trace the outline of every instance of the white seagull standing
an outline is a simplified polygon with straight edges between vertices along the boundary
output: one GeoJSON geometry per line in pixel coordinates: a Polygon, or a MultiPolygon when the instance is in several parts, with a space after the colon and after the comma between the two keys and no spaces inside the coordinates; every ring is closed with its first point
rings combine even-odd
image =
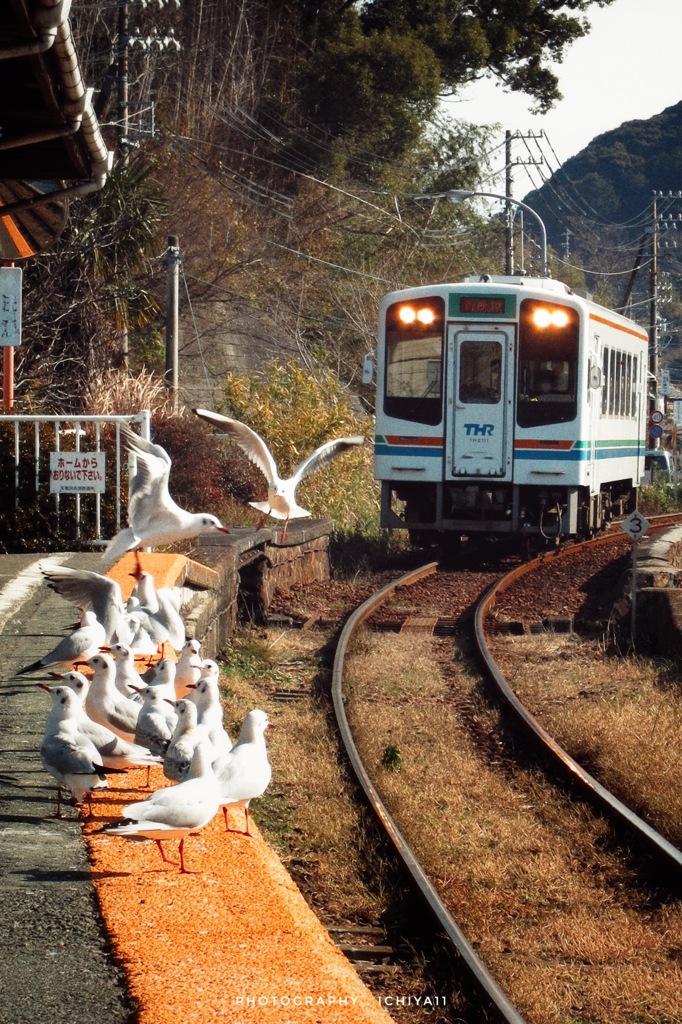
{"type": "Polygon", "coordinates": [[[49,693],[52,699],[52,706],[46,722],[44,735],[40,749],[41,763],[57,782],[57,804],[56,817],[61,818],[62,789],[68,789],[77,804],[89,801],[93,789],[108,788],[102,758],[91,740],[79,732],[76,717],[79,702],[75,692],[67,686],[50,687],[47,683],[37,684],[49,693]]]}
{"type": "Polygon", "coordinates": [[[230,752],[213,762],[213,769],[218,779],[220,791],[220,805],[223,809],[226,830],[230,831],[228,824],[227,808],[231,806],[240,806],[244,809],[246,826],[244,834],[251,835],[249,828],[249,802],[264,793],[271,779],[271,767],[269,762],[265,740],[265,732],[271,725],[267,713],[255,708],[247,714],[242,724],[238,740],[230,752]]]}
{"type": "Polygon", "coordinates": [[[94,671],[85,703],[85,709],[89,717],[103,725],[129,742],[135,742],[136,723],[141,709],[140,704],[122,695],[117,689],[114,681],[115,675],[114,661],[108,654],[100,653],[89,659],[86,664],[94,671]]]}
{"type": "Polygon", "coordinates": [[[220,805],[220,795],[218,782],[211,767],[211,747],[205,743],[199,743],[195,749],[189,771],[182,782],[154,791],[146,800],[130,804],[124,808],[124,819],[120,824],[105,826],[102,833],[122,836],[132,839],[150,839],[156,842],[164,862],[170,863],[163,849],[162,840],[179,839],[180,872],[188,872],[184,862],[184,842],[187,835],[203,828],[216,814],[220,805]]]}
{"type": "Polygon", "coordinates": [[[107,545],[102,557],[108,563],[115,563],[128,551],[138,552],[140,548],[170,545],[203,534],[216,531],[229,532],[220,522],[216,516],[205,513],[191,513],[179,507],[169,494],[169,477],[171,466],[171,459],[162,447],[144,439],[126,427],[121,427],[121,432],[136,460],[136,471],[130,482],[128,501],[128,527],[120,531],[107,545]]]}
{"type": "Polygon", "coordinates": [[[175,684],[175,699],[180,700],[189,694],[191,687],[201,678],[202,660],[200,655],[201,645],[197,639],[187,639],[182,648],[176,665],[175,684]]]}
{"type": "Polygon", "coordinates": [[[166,588],[156,589],[152,573],[141,571],[139,575],[138,583],[131,595],[129,603],[133,610],[133,614],[153,640],[161,646],[167,640],[176,651],[182,650],[185,640],[185,626],[179,610],[180,600],[174,589],[166,588]]]}
{"type": "Polygon", "coordinates": [[[154,754],[163,757],[169,745],[177,720],[177,716],[174,709],[162,694],[162,687],[156,686],[147,686],[142,692],[142,706],[137,720],[135,732],[135,742],[140,745],[146,747],[154,754]]]}
{"type": "Polygon", "coordinates": [[[135,654],[132,648],[125,644],[117,643],[109,646],[108,651],[113,659],[115,666],[114,682],[117,689],[122,695],[138,700],[135,688],[142,690],[146,683],[135,667],[135,654]]]}
{"type": "MultiPolygon", "coordinates": [[[[160,757],[152,755],[148,748],[124,740],[109,729],[89,717],[84,708],[84,703],[89,687],[89,680],[80,672],[74,670],[67,673],[50,673],[53,677],[59,680],[59,685],[69,687],[77,696],[77,704],[70,711],[77,724],[79,734],[85,735],[98,750],[105,768],[117,768],[122,769],[133,766],[149,766],[160,763],[160,757]]],[[[46,689],[45,684],[38,684],[46,689]]]]}
{"type": "Polygon", "coordinates": [[[316,449],[305,459],[297,465],[291,477],[284,479],[280,477],[275,461],[263,439],[252,429],[243,423],[211,411],[197,408],[192,410],[196,415],[218,427],[240,446],[251,462],[257,466],[265,477],[268,487],[268,497],[266,502],[248,502],[251,506],[265,514],[259,528],[268,515],[285,522],[282,534],[284,540],[290,519],[311,516],[310,512],[298,505],[295,494],[297,487],[303,479],[316,471],[347,450],[364,443],[364,436],[345,437],[329,441],[316,449]]]}
{"type": "Polygon", "coordinates": [[[166,777],[174,782],[182,781],[186,776],[191,763],[195,748],[202,739],[207,739],[207,734],[205,730],[198,726],[196,703],[185,698],[174,702],[173,706],[177,717],[177,722],[163,760],[163,772],[166,777]]]}
{"type": "Polygon", "coordinates": [[[84,611],[81,618],[81,625],[69,635],[64,637],[51,652],[29,665],[17,671],[17,675],[33,672],[42,669],[62,668],[69,669],[77,662],[86,660],[96,654],[105,643],[105,630],[92,611],[84,611]]]}
{"type": "Polygon", "coordinates": [[[213,661],[209,659],[203,662],[202,676],[197,683],[191,687],[187,699],[191,700],[196,704],[198,713],[198,723],[206,732],[214,750],[214,758],[220,757],[231,750],[233,745],[230,737],[224,728],[223,719],[223,709],[220,697],[219,680],[219,666],[213,661]]]}

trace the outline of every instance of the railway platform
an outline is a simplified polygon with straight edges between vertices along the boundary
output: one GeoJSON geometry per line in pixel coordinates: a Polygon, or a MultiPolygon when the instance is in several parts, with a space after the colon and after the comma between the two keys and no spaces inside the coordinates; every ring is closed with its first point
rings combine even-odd
{"type": "MultiPolygon", "coordinates": [[[[47,695],[36,685],[40,676],[16,676],[17,670],[52,649],[75,618],[68,603],[45,586],[38,564],[41,560],[101,571],[99,555],[0,555],[0,932],[2,936],[0,1024],[30,1024],[41,1018],[55,1024],[92,1024],[92,1020],[107,1020],[107,1024],[189,1024],[217,1020],[230,1024],[270,1021],[286,1024],[389,1024],[390,1019],[307,905],[275,853],[252,825],[253,837],[225,831],[221,814],[200,833],[189,837],[185,847],[188,875],[161,859],[155,843],[134,843],[97,832],[103,823],[120,816],[126,803],[145,797],[146,769],[132,770],[95,794],[93,819],[87,821],[69,806],[66,819],[54,819],[54,782],[42,769],[39,753],[47,710],[47,695]]],[[[170,584],[183,567],[176,557],[146,556],[158,560],[152,569],[158,586],[170,584]]],[[[160,769],[153,769],[152,787],[166,783],[160,769]]],[[[173,843],[166,843],[167,855],[173,857],[173,843]]]]}

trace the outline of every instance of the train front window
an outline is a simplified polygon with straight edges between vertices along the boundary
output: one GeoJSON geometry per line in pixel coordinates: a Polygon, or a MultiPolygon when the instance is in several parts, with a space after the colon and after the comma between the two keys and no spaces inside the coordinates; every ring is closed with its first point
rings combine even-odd
{"type": "Polygon", "coordinates": [[[436,296],[424,299],[396,303],[389,307],[386,317],[386,369],[384,409],[389,416],[436,425],[442,420],[442,400],[444,325],[444,301],[436,296]]]}
{"type": "Polygon", "coordinates": [[[521,303],[519,331],[517,398],[517,422],[520,427],[533,427],[571,421],[577,416],[577,379],[579,343],[579,314],[572,308],[525,298],[521,303]]]}
{"type": "Polygon", "coordinates": [[[491,404],[499,403],[501,396],[501,373],[502,347],[499,342],[465,341],[460,344],[459,377],[458,395],[460,403],[491,404]]]}

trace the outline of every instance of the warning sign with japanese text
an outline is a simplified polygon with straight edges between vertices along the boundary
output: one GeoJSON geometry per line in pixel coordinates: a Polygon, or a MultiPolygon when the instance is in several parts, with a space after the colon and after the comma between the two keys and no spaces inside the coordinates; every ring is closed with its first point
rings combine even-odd
{"type": "Polygon", "coordinates": [[[105,452],[70,452],[61,451],[50,453],[50,493],[105,493],[105,452]]]}

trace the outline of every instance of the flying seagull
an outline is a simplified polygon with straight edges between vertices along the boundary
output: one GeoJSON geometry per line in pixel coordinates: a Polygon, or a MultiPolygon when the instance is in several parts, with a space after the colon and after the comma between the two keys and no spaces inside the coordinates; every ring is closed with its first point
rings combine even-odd
{"type": "Polygon", "coordinates": [[[229,532],[216,516],[206,513],[191,513],[179,507],[169,494],[169,477],[171,466],[171,459],[162,447],[142,438],[126,427],[121,427],[121,432],[130,450],[135,455],[137,468],[130,482],[128,502],[128,527],[119,531],[106,547],[102,557],[108,563],[116,563],[128,550],[137,552],[144,547],[155,547],[169,545],[214,531],[229,532]]]}
{"type": "Polygon", "coordinates": [[[329,441],[317,448],[305,459],[297,465],[291,477],[284,479],[280,477],[274,458],[262,438],[252,429],[244,423],[205,409],[196,408],[192,411],[201,418],[218,427],[245,452],[250,461],[254,463],[266,478],[268,489],[268,501],[248,503],[264,514],[258,529],[268,515],[285,522],[282,536],[284,540],[289,519],[311,516],[310,512],[297,504],[295,493],[298,485],[306,477],[318,470],[349,449],[364,443],[364,436],[343,437],[329,441]]]}

